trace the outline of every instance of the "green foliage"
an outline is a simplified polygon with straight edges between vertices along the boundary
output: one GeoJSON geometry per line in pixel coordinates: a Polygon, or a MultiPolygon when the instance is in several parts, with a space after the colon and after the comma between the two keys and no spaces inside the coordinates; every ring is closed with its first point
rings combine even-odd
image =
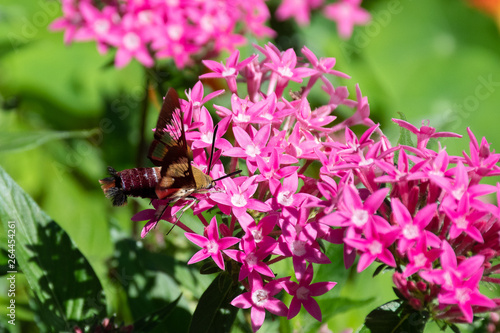
{"type": "Polygon", "coordinates": [[[200,298],[198,305],[193,315],[189,329],[189,333],[204,332],[230,332],[234,320],[239,309],[231,305],[230,302],[241,293],[240,284],[233,280],[229,274],[222,272],[216,277],[200,298]]]}
{"type": "Polygon", "coordinates": [[[0,167],[0,218],[4,230],[15,229],[15,242],[14,253],[19,266],[31,287],[39,316],[40,326],[45,327],[44,331],[63,331],[71,329],[75,325],[84,325],[87,321],[92,321],[95,316],[103,317],[105,313],[104,297],[100,283],[92,268],[79,250],[60,226],[45,214],[30,197],[25,194],[0,167]]]}
{"type": "MultiPolygon", "coordinates": [[[[116,313],[116,323],[136,324],[139,328],[155,332],[186,332],[197,327],[198,318],[209,327],[226,331],[234,319],[233,332],[248,332],[246,311],[234,312],[225,306],[235,291],[233,282],[222,274],[215,279],[210,275],[200,275],[198,266],[188,267],[186,263],[193,251],[176,230],[165,239],[166,228],[161,224],[148,239],[139,241],[129,236],[142,227],[142,223],[131,223],[130,218],[139,207],[147,209],[148,201],[133,201],[129,207],[112,208],[102,194],[97,180],[106,176],[106,165],[121,169],[134,166],[137,158],[140,108],[146,93],[144,70],[134,61],[124,69],[116,70],[111,66],[113,54],[99,55],[93,42],[63,46],[62,33],[49,32],[46,25],[60,15],[59,3],[52,1],[5,0],[0,5],[0,164],[15,181],[2,170],[0,176],[0,215],[3,230],[0,234],[0,264],[6,268],[8,220],[17,222],[17,257],[19,264],[17,299],[19,327],[8,327],[2,311],[0,331],[6,326],[13,332],[28,332],[66,330],[72,323],[90,324],[96,315],[102,318],[116,313]],[[222,315],[223,328],[214,325],[222,315]],[[155,237],[166,240],[164,244],[155,242],[155,237]]],[[[500,123],[498,83],[500,79],[500,43],[495,22],[462,2],[444,0],[396,1],[364,1],[375,18],[371,26],[356,28],[352,39],[345,41],[334,35],[335,24],[319,15],[312,15],[311,27],[300,27],[295,24],[273,22],[275,29],[286,33],[280,36],[281,46],[301,48],[302,41],[317,54],[338,59],[335,68],[349,74],[369,99],[372,116],[393,143],[398,140],[400,128],[389,121],[403,113],[417,128],[425,118],[440,131],[454,131],[463,134],[469,125],[480,139],[483,135],[498,151],[500,136],[494,124],[500,123]],[[490,93],[484,99],[476,96],[477,88],[490,93]],[[490,90],[485,90],[484,80],[493,82],[490,90]]],[[[316,298],[323,311],[323,323],[316,322],[304,310],[294,319],[267,320],[260,332],[318,331],[324,323],[333,331],[360,327],[373,308],[392,299],[390,275],[381,268],[373,278],[374,269],[358,274],[343,267],[341,246],[325,246],[333,264],[315,267],[315,281],[337,281],[338,285],[328,294],[316,298]]],[[[193,85],[199,69],[178,72],[167,62],[160,68],[151,69],[146,73],[158,92],[172,85],[180,91],[193,85]]],[[[405,325],[400,308],[389,309],[380,307],[367,318],[367,324],[387,328],[375,318],[386,318],[386,323],[405,325]]],[[[444,143],[452,155],[464,150],[464,140],[446,139],[444,143]]],[[[413,145],[416,136],[403,130],[401,143],[413,145]]],[[[157,111],[151,106],[146,128],[154,127],[157,111]]],[[[202,228],[185,214],[186,221],[193,229],[202,228]]],[[[229,96],[217,98],[216,103],[228,105],[229,96]]],[[[8,299],[0,294],[0,305],[3,310],[8,299]]],[[[214,265],[207,264],[202,272],[210,272],[214,265]]],[[[345,117],[348,113],[341,109],[338,117],[345,117]]],[[[4,291],[5,280],[3,275],[0,286],[4,291]]],[[[366,325],[360,332],[371,331],[366,325]]]]}

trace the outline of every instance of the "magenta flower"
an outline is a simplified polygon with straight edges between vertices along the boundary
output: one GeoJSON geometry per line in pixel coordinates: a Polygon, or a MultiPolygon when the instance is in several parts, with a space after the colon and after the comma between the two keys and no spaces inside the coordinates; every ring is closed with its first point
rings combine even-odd
{"type": "Polygon", "coordinates": [[[483,238],[480,231],[475,225],[476,222],[488,213],[470,209],[469,196],[465,193],[454,208],[447,205],[442,208],[452,222],[449,233],[450,239],[455,239],[463,232],[476,241],[480,243],[484,242],[483,238]]]}
{"type": "Polygon", "coordinates": [[[399,230],[387,228],[383,231],[376,230],[375,225],[371,223],[367,223],[364,231],[365,239],[361,238],[349,237],[344,240],[347,244],[361,251],[361,253],[358,264],[357,271],[360,272],[367,268],[375,259],[377,259],[389,266],[395,267],[396,263],[393,255],[390,251],[389,248],[394,242],[398,236],[399,230]]]}
{"type": "Polygon", "coordinates": [[[478,255],[473,256],[462,261],[458,265],[456,255],[452,247],[447,241],[443,241],[441,248],[442,252],[440,256],[441,269],[434,269],[423,271],[419,273],[422,278],[426,280],[440,285],[447,290],[453,290],[455,281],[468,279],[469,277],[480,269],[484,262],[484,256],[478,255]]]}
{"type": "Polygon", "coordinates": [[[322,317],[321,310],[317,302],[313,298],[313,296],[319,296],[331,290],[337,283],[335,282],[320,282],[311,284],[313,277],[313,269],[312,264],[309,264],[304,274],[298,283],[290,281],[284,282],[284,287],[287,292],[288,293],[293,296],[292,301],[291,301],[287,318],[290,319],[295,317],[299,312],[302,305],[316,320],[321,321],[322,317]]]}
{"type": "Polygon", "coordinates": [[[225,155],[228,156],[244,158],[246,160],[249,171],[253,174],[257,168],[256,157],[261,155],[268,156],[271,152],[269,148],[267,148],[267,144],[269,137],[271,128],[269,125],[263,127],[255,133],[254,128],[250,126],[249,131],[254,133],[253,138],[243,129],[237,126],[233,128],[234,136],[240,147],[234,147],[225,151],[225,155]]]}
{"type": "Polygon", "coordinates": [[[193,233],[185,233],[185,235],[188,240],[203,248],[195,254],[188,262],[188,264],[196,263],[209,257],[211,257],[221,270],[225,269],[224,261],[222,253],[226,249],[234,245],[240,241],[240,239],[236,237],[229,237],[219,238],[219,233],[215,215],[206,229],[206,237],[193,233]]]}
{"type": "Polygon", "coordinates": [[[243,251],[232,250],[228,250],[225,252],[229,257],[238,262],[242,263],[239,274],[238,280],[240,281],[244,279],[249,276],[253,272],[257,272],[263,275],[274,278],[275,276],[271,269],[269,267],[263,260],[270,255],[272,251],[277,244],[276,242],[271,246],[267,248],[257,248],[253,242],[247,242],[243,241],[242,244],[243,251]]]}
{"type": "Polygon", "coordinates": [[[326,17],[337,22],[339,34],[342,38],[349,38],[352,34],[354,25],[363,25],[369,22],[371,18],[370,14],[360,6],[362,0],[341,0],[341,1],[328,5],[324,9],[324,13],[326,17]]]}
{"type": "Polygon", "coordinates": [[[280,20],[285,20],[293,17],[299,25],[305,25],[309,24],[310,18],[310,14],[311,10],[315,9],[320,7],[325,0],[283,0],[279,6],[276,11],[276,17],[280,20]]]}
{"type": "Polygon", "coordinates": [[[407,250],[407,255],[409,262],[405,269],[403,273],[403,277],[407,278],[420,270],[431,270],[434,262],[440,255],[442,251],[436,248],[428,250],[427,241],[425,235],[419,238],[415,246],[407,250]]]}
{"type": "Polygon", "coordinates": [[[263,324],[265,317],[265,310],[279,316],[286,316],[288,311],[286,305],[281,301],[273,297],[275,295],[283,289],[283,283],[289,280],[289,277],[278,279],[269,282],[264,285],[262,279],[258,273],[251,273],[249,276],[249,291],[237,296],[231,303],[233,306],[245,309],[251,308],[251,320],[253,332],[256,332],[263,324]]]}
{"type": "Polygon", "coordinates": [[[479,283],[483,274],[483,268],[474,272],[468,280],[459,280],[454,276],[452,276],[453,289],[449,290],[443,290],[438,296],[439,303],[446,304],[457,305],[463,314],[466,322],[472,323],[473,319],[473,312],[472,305],[480,306],[490,308],[496,307],[498,305],[493,301],[479,292],[479,283]]]}
{"type": "Polygon", "coordinates": [[[398,242],[398,253],[403,254],[425,235],[430,246],[439,247],[441,241],[436,235],[426,230],[425,229],[437,212],[437,204],[428,205],[418,211],[418,212],[413,219],[406,206],[404,206],[398,198],[394,198],[391,200],[391,204],[393,211],[393,216],[395,221],[400,228],[401,232],[398,242]]]}
{"type": "Polygon", "coordinates": [[[380,226],[386,225],[388,223],[383,218],[375,214],[383,202],[389,192],[389,188],[384,188],[377,191],[368,197],[363,203],[357,190],[349,185],[344,188],[343,197],[342,195],[343,200],[341,204],[339,204],[339,211],[321,218],[320,222],[328,225],[340,227],[352,227],[360,229],[364,229],[365,225],[371,221],[380,226]]]}
{"type": "Polygon", "coordinates": [[[240,70],[253,60],[258,55],[253,55],[242,61],[238,63],[239,57],[239,51],[237,50],[230,55],[225,64],[210,60],[202,60],[203,64],[210,69],[214,73],[209,73],[201,75],[200,78],[221,78],[225,79],[228,85],[229,90],[233,93],[237,93],[236,78],[240,70]]]}
{"type": "Polygon", "coordinates": [[[392,120],[400,126],[404,128],[417,135],[417,149],[423,150],[426,148],[427,144],[431,138],[446,137],[452,137],[461,138],[462,136],[458,134],[450,132],[436,132],[435,128],[428,126],[428,120],[426,125],[422,125],[420,129],[404,120],[398,119],[393,118],[392,120]]]}
{"type": "Polygon", "coordinates": [[[229,178],[221,180],[222,183],[225,189],[225,193],[214,193],[210,195],[210,198],[215,201],[230,208],[234,214],[245,226],[254,220],[247,214],[247,209],[251,209],[262,212],[266,212],[270,210],[270,208],[267,204],[255,199],[251,198],[255,192],[258,186],[255,182],[256,175],[245,179],[240,176],[240,184],[238,186],[233,179],[229,178]],[[242,183],[241,180],[245,180],[242,183]]]}

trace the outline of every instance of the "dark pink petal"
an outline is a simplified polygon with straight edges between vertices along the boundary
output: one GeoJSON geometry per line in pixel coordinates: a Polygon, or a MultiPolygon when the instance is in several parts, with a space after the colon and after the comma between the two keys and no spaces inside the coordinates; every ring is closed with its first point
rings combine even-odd
{"type": "Polygon", "coordinates": [[[253,332],[255,332],[259,330],[263,323],[265,318],[265,310],[256,306],[251,307],[251,323],[253,332]]]}
{"type": "MultiPolygon", "coordinates": [[[[225,270],[225,267],[223,257],[221,252],[219,250],[218,252],[211,255],[212,258],[217,265],[221,270],[225,270]]],[[[207,252],[208,254],[208,251],[207,252]]]]}
{"type": "Polygon", "coordinates": [[[302,303],[297,297],[293,297],[288,311],[287,319],[290,319],[296,316],[300,311],[302,303]]]}
{"type": "Polygon", "coordinates": [[[312,317],[321,322],[322,318],[321,310],[318,303],[312,298],[307,298],[309,299],[303,301],[302,303],[304,307],[307,311],[312,317]]]}
{"type": "Polygon", "coordinates": [[[283,316],[283,317],[287,315],[288,309],[285,304],[281,301],[277,299],[273,298],[271,298],[264,304],[265,309],[274,314],[279,316],[283,316]]]}
{"type": "Polygon", "coordinates": [[[380,206],[387,196],[390,190],[389,188],[383,188],[379,190],[378,190],[371,195],[367,198],[363,205],[367,211],[371,214],[375,213],[375,212],[380,206]]]}
{"type": "Polygon", "coordinates": [[[210,255],[206,249],[202,249],[193,255],[191,259],[189,260],[187,264],[190,264],[198,262],[210,257],[210,255]]]}
{"type": "Polygon", "coordinates": [[[157,222],[158,221],[150,221],[146,223],[146,224],[143,228],[141,232],[141,238],[143,238],[148,234],[150,230],[156,226],[157,222]]]}
{"type": "Polygon", "coordinates": [[[211,221],[209,225],[206,229],[207,238],[209,241],[214,240],[218,240],[219,238],[219,233],[217,224],[216,217],[214,216],[211,221]]]}
{"type": "Polygon", "coordinates": [[[219,239],[218,243],[219,245],[219,249],[222,250],[226,249],[234,245],[240,241],[240,239],[236,237],[225,237],[220,239],[219,239]]]}
{"type": "Polygon", "coordinates": [[[195,244],[201,247],[205,247],[207,245],[208,241],[209,240],[205,237],[194,233],[187,233],[187,232],[184,234],[186,238],[195,244]]]}
{"type": "Polygon", "coordinates": [[[319,282],[317,283],[311,284],[309,287],[310,292],[310,296],[317,296],[325,294],[327,292],[333,288],[337,283],[338,282],[319,282]]]}
{"type": "Polygon", "coordinates": [[[231,305],[235,306],[236,307],[245,309],[250,308],[253,304],[251,298],[251,292],[246,292],[238,296],[231,301],[231,305]]]}

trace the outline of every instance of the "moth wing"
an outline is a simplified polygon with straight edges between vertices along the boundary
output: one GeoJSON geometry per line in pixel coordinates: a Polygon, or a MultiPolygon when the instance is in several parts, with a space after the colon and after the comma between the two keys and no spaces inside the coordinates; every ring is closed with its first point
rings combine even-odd
{"type": "Polygon", "coordinates": [[[157,196],[161,199],[172,197],[181,188],[195,188],[196,184],[194,178],[191,164],[192,158],[192,151],[188,146],[186,141],[182,114],[178,94],[174,89],[170,88],[167,93],[158,119],[154,135],[154,140],[151,145],[148,156],[154,165],[161,166],[161,179],[157,186],[156,190],[157,196]]]}

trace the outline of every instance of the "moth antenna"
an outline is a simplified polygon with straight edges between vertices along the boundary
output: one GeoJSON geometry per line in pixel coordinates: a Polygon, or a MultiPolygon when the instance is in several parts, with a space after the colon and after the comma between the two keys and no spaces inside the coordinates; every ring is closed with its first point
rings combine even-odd
{"type": "Polygon", "coordinates": [[[216,136],[218,128],[218,124],[216,124],[216,125],[214,128],[213,139],[212,143],[211,152],[206,174],[208,175],[210,172],[212,164],[213,154],[214,156],[215,144],[216,136]]]}
{"type": "Polygon", "coordinates": [[[213,182],[217,181],[227,178],[240,173],[243,171],[241,170],[237,170],[235,171],[218,178],[212,181],[215,181],[213,182]]]}
{"type": "Polygon", "coordinates": [[[168,236],[170,232],[171,232],[178,222],[186,210],[190,208],[197,200],[193,200],[190,204],[186,205],[180,212],[181,212],[178,218],[177,216],[176,219],[172,226],[166,234],[166,236],[168,236]]]}

